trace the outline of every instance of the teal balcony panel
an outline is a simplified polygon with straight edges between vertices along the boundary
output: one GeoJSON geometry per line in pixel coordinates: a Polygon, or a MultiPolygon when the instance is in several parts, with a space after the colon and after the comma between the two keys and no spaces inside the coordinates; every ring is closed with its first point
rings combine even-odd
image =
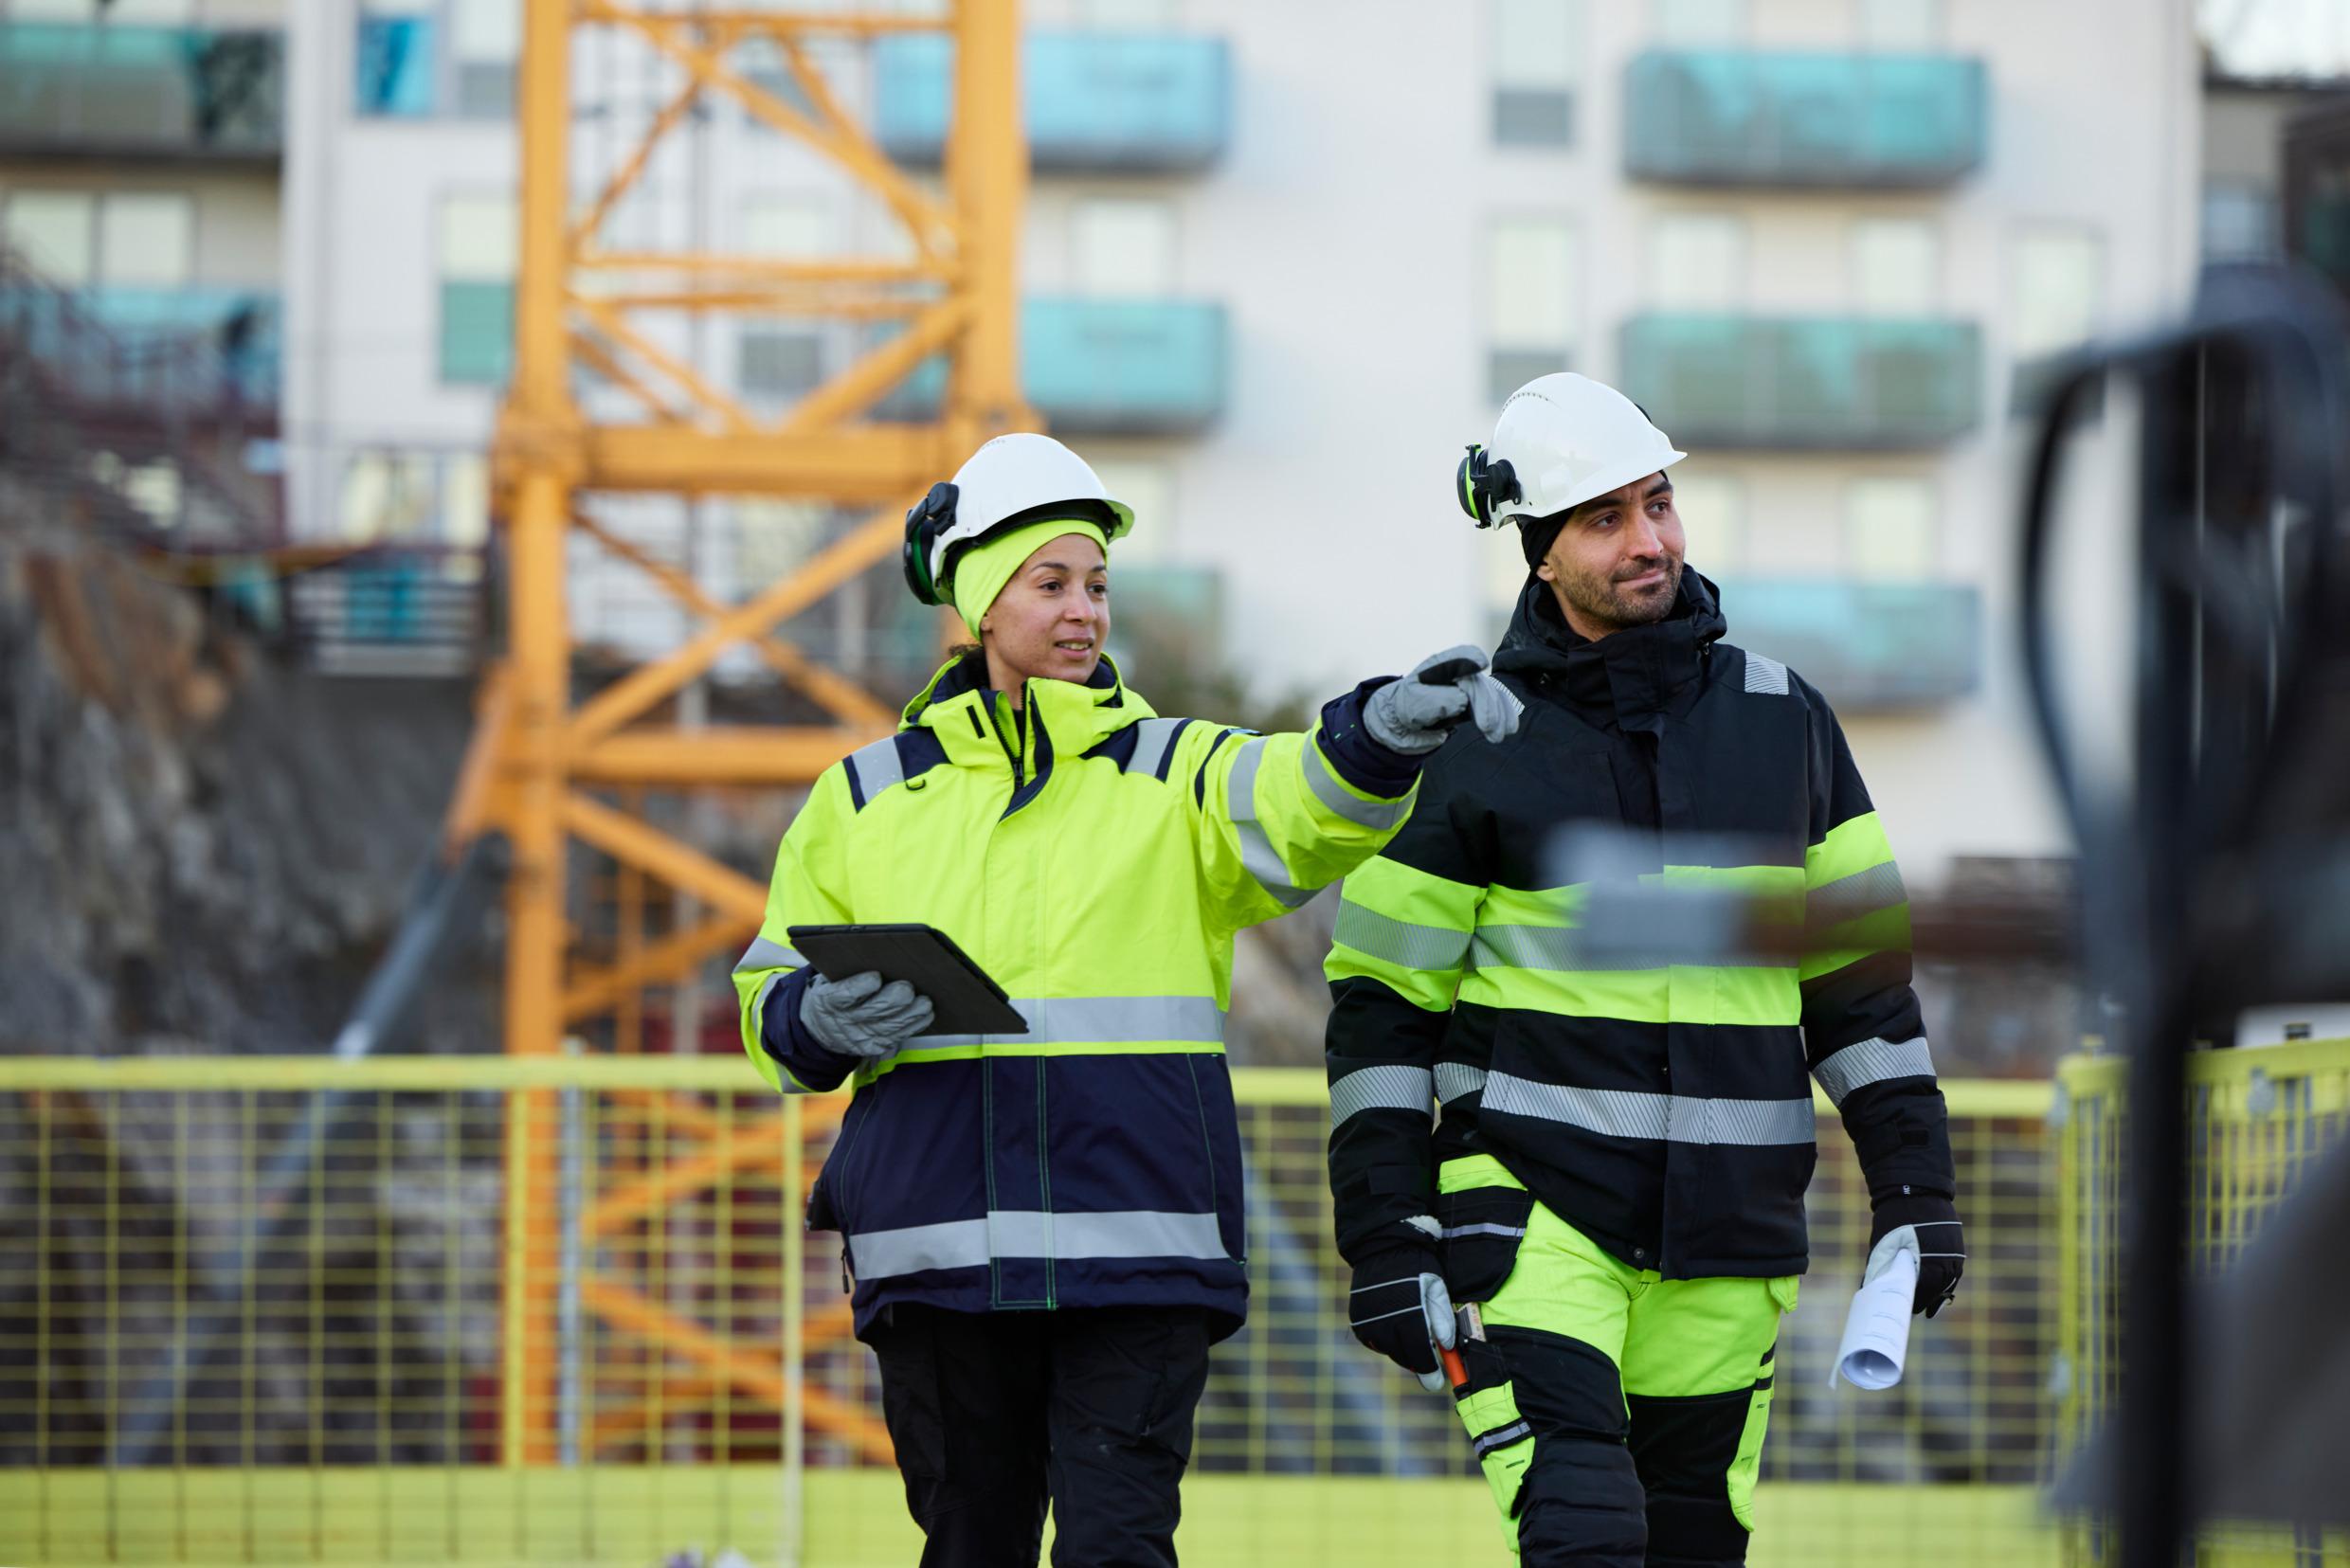
{"type": "Polygon", "coordinates": [[[277,30],[149,27],[102,23],[0,23],[0,151],[10,154],[210,161],[273,161],[282,155],[285,59],[282,34],[277,30]]]}
{"type": "Polygon", "coordinates": [[[1979,591],[1972,585],[1767,578],[1726,580],[1721,588],[1729,641],[1785,663],[1820,690],[1842,713],[1911,709],[1957,700],[1973,693],[1980,681],[1982,656],[1981,613],[1979,591]]]}
{"type": "Polygon", "coordinates": [[[1953,184],[1984,161],[1988,116],[1987,74],[1981,61],[1956,57],[1707,50],[1652,50],[1638,56],[1626,67],[1625,171],[1634,179],[1684,185],[1860,188],[1934,188],[1953,184]]]}
{"type": "MultiPolygon", "coordinates": [[[[1023,394],[1058,433],[1078,435],[1173,435],[1198,432],[1220,415],[1226,399],[1228,358],[1225,311],[1220,304],[1189,301],[1037,298],[1022,305],[1021,344],[1023,394]]],[[[944,384],[944,365],[936,360],[925,364],[876,410],[884,419],[926,419],[937,408],[944,384]]]]}
{"type": "Polygon", "coordinates": [[[441,284],[439,377],[443,384],[503,387],[513,369],[515,290],[511,281],[443,280],[441,284]]]}
{"type": "Polygon", "coordinates": [[[1682,445],[1814,450],[1916,449],[1941,444],[1966,433],[1979,422],[1981,399],[1980,333],[1975,323],[1936,319],[1771,318],[1728,315],[1655,315],[1629,318],[1622,330],[1619,385],[1682,445]]]}
{"type": "MultiPolygon", "coordinates": [[[[1046,171],[1127,172],[1196,171],[1214,165],[1226,150],[1231,114],[1230,54],[1222,39],[1106,30],[1035,34],[1025,38],[1022,54],[1024,118],[1033,167],[1046,171]]],[[[884,38],[875,46],[876,135],[889,155],[911,166],[938,165],[951,117],[952,45],[942,36],[920,34],[884,38]]]]}

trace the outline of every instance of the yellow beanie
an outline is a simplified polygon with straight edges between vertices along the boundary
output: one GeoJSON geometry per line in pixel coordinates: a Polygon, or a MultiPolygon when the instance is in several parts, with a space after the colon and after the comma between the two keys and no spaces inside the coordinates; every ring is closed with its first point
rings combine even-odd
{"type": "Polygon", "coordinates": [[[953,604],[972,636],[979,637],[982,619],[998,595],[1033,552],[1053,539],[1074,533],[1094,540],[1108,559],[1108,541],[1103,530],[1094,522],[1082,519],[1058,519],[1026,524],[967,548],[955,558],[952,572],[953,604]]]}

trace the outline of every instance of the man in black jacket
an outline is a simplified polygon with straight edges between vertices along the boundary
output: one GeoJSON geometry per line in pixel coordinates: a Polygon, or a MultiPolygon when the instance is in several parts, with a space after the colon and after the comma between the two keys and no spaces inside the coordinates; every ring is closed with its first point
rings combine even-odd
{"type": "Polygon", "coordinates": [[[1910,980],[1907,901],[1887,840],[1829,705],[1786,666],[1730,645],[1713,585],[1685,567],[1668,468],[1684,456],[1620,393],[1576,374],[1533,381],[1505,405],[1492,443],[1461,464],[1459,498],[1480,527],[1517,523],[1530,574],[1493,669],[1527,706],[1518,733],[1500,748],[1447,746],[1429,762],[1415,814],[1383,854],[1348,877],[1329,961],[1330,1170],[1341,1250],[1353,1267],[1349,1317],[1362,1342],[1441,1387],[1440,1350],[1457,1345],[1466,1377],[1454,1393],[1514,1550],[1530,1565],[1716,1564],[1744,1560],[1779,1325],[1808,1263],[1803,1198],[1817,1157],[1812,1079],[1839,1109],[1871,1192],[1873,1246],[1918,1255],[1916,1310],[1931,1314],[1954,1292],[1964,1256],[1945,1118],[1910,980]],[[1562,831],[1600,832],[1650,887],[1734,895],[1775,941],[1761,951],[1689,949],[1672,922],[1605,913],[1613,889],[1554,868],[1562,831]],[[1477,1304],[1482,1336],[1455,1332],[1455,1304],[1477,1304]]]}

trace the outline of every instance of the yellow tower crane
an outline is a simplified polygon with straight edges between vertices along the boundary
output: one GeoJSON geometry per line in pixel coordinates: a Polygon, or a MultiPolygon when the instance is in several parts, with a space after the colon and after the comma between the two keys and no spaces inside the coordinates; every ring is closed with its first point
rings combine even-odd
{"type": "MultiPolygon", "coordinates": [[[[1028,163],[1020,115],[1018,0],[953,0],[934,18],[859,9],[686,8],[609,0],[527,0],[518,106],[521,157],[515,371],[495,441],[495,468],[509,576],[508,651],[485,682],[476,734],[450,814],[453,837],[497,830],[511,842],[503,1031],[511,1054],[556,1054],[567,1035],[746,946],[762,920],[765,888],[628,809],[642,788],[804,784],[853,746],[895,727],[893,709],[779,637],[774,628],[895,552],[904,509],[986,437],[1033,424],[1017,379],[1017,253],[1028,163]],[[904,225],[904,258],[808,260],[614,247],[606,238],[612,212],[643,178],[660,143],[705,102],[727,103],[824,154],[904,225]],[[737,606],[715,604],[696,582],[601,524],[582,501],[598,493],[788,497],[874,510],[860,525],[737,606]],[[775,420],[761,420],[643,324],[646,313],[732,313],[900,323],[899,329],[775,420]],[[903,173],[841,105],[810,44],[942,30],[954,42],[953,100],[940,191],[903,173]],[[702,625],[683,645],[575,702],[566,568],[576,533],[644,569],[702,625]],[[580,37],[602,29],[665,62],[676,90],[615,166],[574,184],[574,63],[580,37]],[[609,964],[585,961],[567,919],[566,861],[573,840],[687,897],[708,916],[609,964]],[[822,726],[684,729],[662,719],[667,703],[742,643],[833,718],[822,726]],[[880,423],[862,417],[914,369],[942,356],[949,368],[939,416],[929,424],[880,423]],[[579,389],[591,379],[624,390],[640,413],[619,423],[592,418],[579,389]],[[754,42],[781,56],[794,92],[786,99],[739,64],[737,50],[754,42]]],[[[506,1369],[505,1446],[511,1462],[555,1456],[556,1276],[543,1262],[558,1179],[551,1117],[518,1105],[506,1132],[511,1192],[509,1310],[528,1325],[506,1369]]],[[[626,1287],[600,1280],[586,1307],[718,1379],[748,1383],[734,1352],[626,1287]]],[[[728,1179],[707,1161],[650,1177],[665,1192],[728,1179]]],[[[883,1442],[842,1411],[841,1425],[869,1448],[883,1442]]]]}

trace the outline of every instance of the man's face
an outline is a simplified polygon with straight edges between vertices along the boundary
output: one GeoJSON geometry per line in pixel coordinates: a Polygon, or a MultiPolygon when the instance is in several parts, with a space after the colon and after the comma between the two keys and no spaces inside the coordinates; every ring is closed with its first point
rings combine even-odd
{"type": "Polygon", "coordinates": [[[1574,508],[1535,571],[1550,586],[1569,625],[1580,634],[1595,640],[1620,629],[1663,621],[1675,603],[1686,547],[1684,531],[1675,510],[1671,479],[1660,472],[1574,508]]]}

